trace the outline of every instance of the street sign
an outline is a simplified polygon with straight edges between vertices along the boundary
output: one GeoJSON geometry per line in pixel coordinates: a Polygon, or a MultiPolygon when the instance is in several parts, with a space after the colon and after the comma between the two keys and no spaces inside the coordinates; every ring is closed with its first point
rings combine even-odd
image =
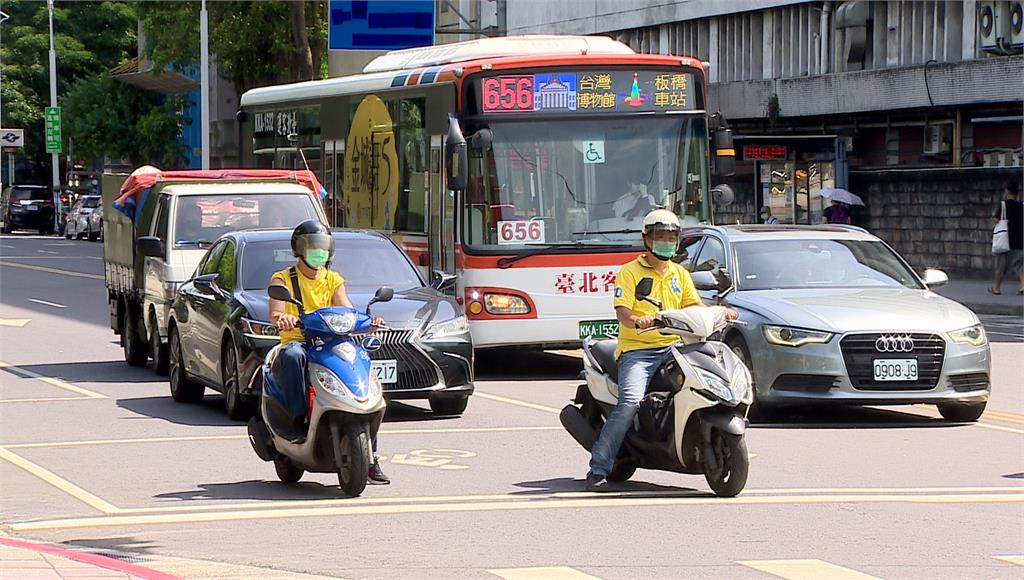
{"type": "Polygon", "coordinates": [[[329,50],[394,50],[434,45],[434,0],[397,0],[376,2],[331,0],[329,4],[330,17],[329,28],[329,50]]]}
{"type": "Polygon", "coordinates": [[[61,111],[59,107],[46,107],[44,116],[45,126],[46,153],[62,153],[61,117],[61,111]]]}
{"type": "Polygon", "coordinates": [[[7,148],[20,148],[24,147],[24,129],[0,129],[0,147],[7,148]]]}

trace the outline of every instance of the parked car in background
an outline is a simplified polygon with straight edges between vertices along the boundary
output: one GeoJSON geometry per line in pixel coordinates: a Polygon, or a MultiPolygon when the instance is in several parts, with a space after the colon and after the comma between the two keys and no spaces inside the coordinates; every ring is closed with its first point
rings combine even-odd
{"type": "Polygon", "coordinates": [[[5,187],[0,195],[0,232],[7,233],[20,229],[36,230],[43,235],[48,235],[54,232],[56,206],[51,188],[41,185],[23,185],[17,184],[5,187]]]}
{"type": "MultiPolygon", "coordinates": [[[[949,282],[945,272],[926,269],[920,277],[889,245],[862,229],[851,226],[738,226],[685,228],[681,245],[684,266],[692,272],[726,272],[737,289],[723,299],[748,325],[731,327],[724,339],[750,368],[755,383],[756,405],[811,403],[874,405],[935,404],[944,418],[955,421],[975,421],[983,414],[990,392],[990,350],[984,329],[976,315],[966,307],[930,291],[949,282]]],[[[708,304],[717,300],[717,291],[702,291],[702,296],[708,304]]]]}
{"type": "Polygon", "coordinates": [[[94,241],[98,238],[99,234],[98,230],[93,234],[92,214],[101,208],[102,196],[95,196],[82,196],[72,206],[65,219],[64,236],[67,239],[88,237],[89,240],[94,241]]]}
{"type": "MultiPolygon", "coordinates": [[[[247,417],[262,386],[260,368],[268,351],[279,342],[277,329],[270,323],[267,290],[272,274],[296,263],[290,247],[291,229],[232,232],[221,237],[207,252],[192,278],[182,285],[172,306],[169,323],[171,395],[177,400],[194,400],[195,389],[209,388],[224,393],[229,416],[240,419],[247,417]]],[[[386,399],[427,399],[433,411],[446,415],[463,413],[473,389],[473,347],[464,315],[454,298],[441,293],[454,279],[438,276],[432,286],[425,285],[414,265],[390,238],[374,232],[335,230],[336,248],[333,268],[345,277],[348,294],[356,308],[364,309],[378,287],[389,286],[395,290],[393,301],[375,304],[373,314],[384,318],[389,328],[377,332],[384,346],[370,355],[374,369],[383,386],[386,399]]]]}

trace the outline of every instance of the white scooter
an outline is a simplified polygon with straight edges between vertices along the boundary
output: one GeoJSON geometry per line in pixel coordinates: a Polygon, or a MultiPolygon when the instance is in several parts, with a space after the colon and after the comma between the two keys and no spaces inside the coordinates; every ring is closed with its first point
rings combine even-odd
{"type": "MultiPolygon", "coordinates": [[[[654,327],[644,330],[679,336],[682,340],[673,348],[673,359],[657,371],[640,406],[633,425],[627,434],[613,468],[606,478],[614,483],[626,481],[640,468],[704,475],[710,487],[717,496],[732,497],[743,491],[748,475],[749,460],[744,437],[747,425],[746,415],[753,398],[750,373],[742,362],[726,344],[709,339],[728,325],[725,307],[695,307],[659,312],[654,327]]],[[[607,417],[615,406],[618,398],[616,340],[588,341],[583,344],[586,385],[579,385],[573,405],[567,405],[560,413],[561,423],[580,445],[590,451],[607,417]]],[[[716,288],[720,284],[710,272],[693,273],[694,284],[700,289],[716,288]]],[[[649,297],[654,280],[645,277],[637,286],[636,297],[661,307],[660,302],[649,297]]]]}

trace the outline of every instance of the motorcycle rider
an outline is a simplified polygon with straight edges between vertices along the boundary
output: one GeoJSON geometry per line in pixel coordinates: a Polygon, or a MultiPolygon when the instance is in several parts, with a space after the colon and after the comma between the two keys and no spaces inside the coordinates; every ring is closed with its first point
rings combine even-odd
{"type": "MultiPolygon", "coordinates": [[[[335,306],[354,308],[347,294],[344,277],[329,268],[336,246],[328,228],[317,220],[309,219],[301,223],[294,229],[291,239],[291,249],[297,260],[296,266],[284,269],[273,274],[270,283],[287,287],[296,299],[301,301],[305,312],[335,306]]],[[[297,430],[304,433],[308,414],[306,396],[307,357],[302,332],[297,328],[299,312],[296,305],[271,298],[269,304],[271,320],[279,330],[282,347],[278,353],[276,374],[287,399],[284,403],[300,426],[297,430]]],[[[389,485],[390,481],[381,469],[377,456],[377,441],[375,436],[372,442],[374,458],[368,474],[368,483],[389,485]]],[[[383,320],[376,316],[373,321],[374,326],[382,324],[383,320]]]]}
{"type": "MultiPolygon", "coordinates": [[[[616,406],[609,415],[592,450],[590,469],[586,477],[587,489],[591,491],[605,490],[608,486],[607,478],[655,371],[672,358],[672,346],[681,339],[654,331],[641,334],[637,331],[653,326],[659,309],[649,302],[636,299],[635,290],[642,278],[652,278],[654,282],[650,297],[661,301],[662,309],[669,310],[703,305],[687,269],[671,260],[677,253],[681,230],[680,219],[671,211],[657,208],[644,217],[642,231],[646,252],[622,267],[617,276],[614,294],[614,305],[619,325],[618,345],[616,351],[619,382],[619,394],[616,406]]],[[[738,313],[728,308],[727,319],[735,320],[738,313]]]]}

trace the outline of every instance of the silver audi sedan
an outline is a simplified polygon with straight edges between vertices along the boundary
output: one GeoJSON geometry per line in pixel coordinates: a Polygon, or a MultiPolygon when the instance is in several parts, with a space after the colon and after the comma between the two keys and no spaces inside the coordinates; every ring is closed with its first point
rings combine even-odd
{"type": "MultiPolygon", "coordinates": [[[[734,290],[726,293],[721,302],[737,309],[746,325],[732,327],[724,339],[749,366],[755,382],[756,404],[763,409],[779,404],[806,403],[873,405],[935,404],[943,417],[952,421],[975,421],[983,414],[990,392],[990,350],[984,329],[973,311],[931,291],[949,282],[946,274],[938,270],[926,270],[920,276],[888,244],[859,228],[848,226],[735,225],[684,229],[680,258],[691,272],[711,271],[722,281],[731,280],[734,290]]],[[[701,291],[706,303],[718,302],[718,291],[701,291]]]]}

